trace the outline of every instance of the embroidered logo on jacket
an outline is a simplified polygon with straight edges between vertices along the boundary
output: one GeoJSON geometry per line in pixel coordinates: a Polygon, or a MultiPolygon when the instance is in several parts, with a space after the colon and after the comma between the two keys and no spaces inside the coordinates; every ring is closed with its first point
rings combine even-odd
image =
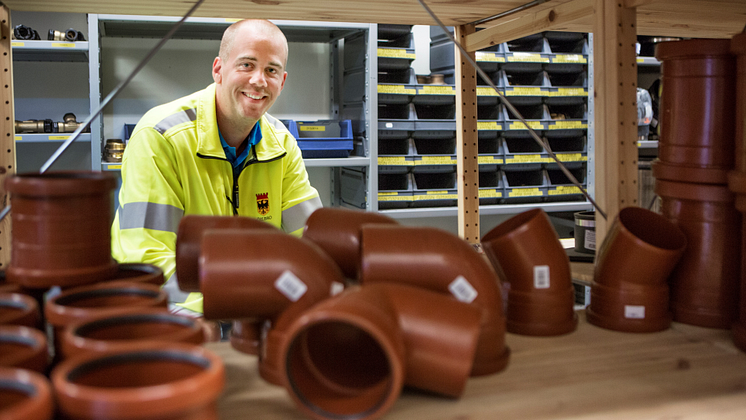
{"type": "Polygon", "coordinates": [[[268,193],[264,193],[260,194],[256,194],[257,206],[257,210],[260,215],[264,215],[268,214],[270,210],[269,206],[268,193]]]}

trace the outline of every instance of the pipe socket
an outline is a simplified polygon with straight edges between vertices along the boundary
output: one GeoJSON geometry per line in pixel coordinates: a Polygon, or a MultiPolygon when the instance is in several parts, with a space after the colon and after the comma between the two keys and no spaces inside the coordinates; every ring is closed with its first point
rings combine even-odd
{"type": "Polygon", "coordinates": [[[313,419],[377,419],[390,409],[404,385],[455,398],[461,395],[468,379],[479,336],[481,313],[479,308],[432,291],[401,284],[372,284],[351,288],[315,306],[293,321],[288,330],[288,339],[280,349],[284,384],[301,411],[313,419]]]}

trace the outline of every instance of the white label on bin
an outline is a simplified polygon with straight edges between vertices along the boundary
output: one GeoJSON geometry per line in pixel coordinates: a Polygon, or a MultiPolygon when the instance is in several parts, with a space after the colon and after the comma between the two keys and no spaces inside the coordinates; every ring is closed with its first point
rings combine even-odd
{"type": "Polygon", "coordinates": [[[448,289],[457,300],[467,303],[471,303],[477,298],[478,293],[472,285],[462,276],[458,276],[454,281],[449,284],[448,289]]]}
{"type": "Polygon", "coordinates": [[[393,126],[393,123],[387,122],[389,123],[385,123],[385,127],[388,128],[393,128],[394,124],[393,126]]]}
{"type": "Polygon", "coordinates": [[[291,272],[287,270],[280,275],[274,284],[275,288],[293,302],[294,302],[301,298],[307,292],[307,285],[291,272]]]}
{"type": "Polygon", "coordinates": [[[645,306],[635,305],[625,305],[625,318],[630,319],[645,319],[645,306]]]}
{"type": "Polygon", "coordinates": [[[584,244],[586,249],[592,250],[596,251],[596,238],[595,231],[593,230],[586,230],[585,233],[584,244]]]}
{"type": "Polygon", "coordinates": [[[545,265],[540,266],[534,266],[534,287],[537,289],[546,289],[550,287],[550,275],[549,266],[545,265]]]}

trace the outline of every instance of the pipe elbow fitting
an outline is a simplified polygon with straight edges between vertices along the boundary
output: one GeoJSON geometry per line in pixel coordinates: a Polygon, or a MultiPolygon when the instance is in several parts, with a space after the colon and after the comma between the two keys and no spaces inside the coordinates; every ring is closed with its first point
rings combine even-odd
{"type": "Polygon", "coordinates": [[[302,412],[314,419],[372,419],[380,417],[392,407],[404,385],[451,397],[460,397],[468,379],[478,340],[481,314],[479,309],[436,292],[401,284],[373,284],[353,287],[309,309],[293,321],[287,332],[288,339],[280,346],[282,382],[302,412]]]}
{"type": "Polygon", "coordinates": [[[204,298],[204,315],[206,319],[277,319],[282,312],[294,317],[310,306],[330,296],[334,282],[343,284],[343,276],[336,264],[321,250],[312,243],[277,230],[222,230],[206,230],[203,234],[201,256],[199,262],[201,291],[204,298]]]}
{"type": "Polygon", "coordinates": [[[347,278],[352,279],[358,279],[360,260],[360,239],[362,226],[368,224],[375,224],[398,225],[397,221],[387,216],[372,212],[361,211],[341,208],[326,207],[315,210],[308,219],[304,231],[303,237],[313,242],[326,252],[340,267],[347,278]]]}
{"type": "Polygon", "coordinates": [[[482,328],[472,375],[483,375],[498,372],[506,367],[509,359],[509,350],[505,345],[506,324],[497,274],[489,263],[467,243],[457,236],[441,229],[426,227],[411,227],[387,225],[364,225],[361,230],[361,264],[360,279],[362,284],[387,283],[406,284],[450,295],[456,299],[478,307],[482,314],[482,328]]]}
{"type": "Polygon", "coordinates": [[[176,276],[179,289],[185,292],[200,292],[199,265],[202,237],[207,230],[218,229],[237,229],[241,230],[262,229],[266,230],[271,229],[277,230],[274,226],[259,220],[247,217],[221,216],[189,215],[182,217],[178,227],[175,253],[176,265],[176,276]]]}

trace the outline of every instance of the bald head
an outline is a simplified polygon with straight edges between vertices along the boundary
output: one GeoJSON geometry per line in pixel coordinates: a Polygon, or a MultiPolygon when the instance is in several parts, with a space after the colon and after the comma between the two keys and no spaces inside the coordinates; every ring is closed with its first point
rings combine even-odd
{"type": "Polygon", "coordinates": [[[223,61],[227,61],[233,47],[234,43],[238,37],[242,37],[251,34],[262,38],[280,40],[283,49],[280,53],[283,58],[283,67],[286,67],[288,54],[288,46],[286,37],[280,29],[274,24],[267,20],[257,19],[245,19],[230,25],[225,31],[222,38],[219,51],[219,56],[223,61]]]}

